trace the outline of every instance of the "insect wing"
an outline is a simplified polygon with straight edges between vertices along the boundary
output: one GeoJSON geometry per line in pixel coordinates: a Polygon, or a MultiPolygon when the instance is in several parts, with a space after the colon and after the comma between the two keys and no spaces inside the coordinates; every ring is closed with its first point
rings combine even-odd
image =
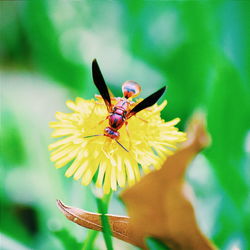
{"type": "Polygon", "coordinates": [[[156,103],[161,96],[162,96],[165,91],[166,87],[164,87],[160,89],[146,98],[138,104],[127,114],[126,119],[128,119],[140,111],[151,106],[156,103]]]}
{"type": "Polygon", "coordinates": [[[112,107],[111,100],[108,88],[106,84],[100,69],[96,60],[95,58],[92,63],[92,74],[93,80],[103,99],[107,108],[108,112],[110,112],[112,111],[112,107]]]}

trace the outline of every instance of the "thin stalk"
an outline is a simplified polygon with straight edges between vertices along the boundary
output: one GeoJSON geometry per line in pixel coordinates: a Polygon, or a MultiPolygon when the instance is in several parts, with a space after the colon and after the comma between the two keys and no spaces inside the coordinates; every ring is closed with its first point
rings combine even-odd
{"type": "Polygon", "coordinates": [[[102,199],[101,199],[97,197],[96,198],[97,203],[98,211],[101,215],[101,221],[103,230],[102,231],[106,246],[108,250],[113,250],[112,239],[112,235],[110,225],[108,219],[108,218],[106,215],[108,211],[108,206],[112,193],[111,191],[108,195],[104,195],[102,199]]]}

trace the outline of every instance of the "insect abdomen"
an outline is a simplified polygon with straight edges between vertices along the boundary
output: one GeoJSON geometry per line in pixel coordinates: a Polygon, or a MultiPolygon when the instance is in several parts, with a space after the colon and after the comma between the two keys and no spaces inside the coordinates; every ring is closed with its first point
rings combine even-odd
{"type": "Polygon", "coordinates": [[[124,120],[122,116],[122,115],[114,113],[115,114],[110,115],[109,120],[109,124],[112,128],[116,130],[120,129],[123,125],[124,124],[124,120]]]}

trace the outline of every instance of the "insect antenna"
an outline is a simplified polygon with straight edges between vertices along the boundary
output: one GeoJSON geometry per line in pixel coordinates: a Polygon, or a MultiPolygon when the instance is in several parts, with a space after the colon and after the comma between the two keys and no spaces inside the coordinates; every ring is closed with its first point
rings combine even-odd
{"type": "Polygon", "coordinates": [[[119,141],[115,139],[115,140],[125,151],[129,152],[119,141]]]}
{"type": "Polygon", "coordinates": [[[104,136],[104,134],[100,134],[96,135],[92,135],[83,137],[84,138],[89,138],[99,136],[104,136]]]}

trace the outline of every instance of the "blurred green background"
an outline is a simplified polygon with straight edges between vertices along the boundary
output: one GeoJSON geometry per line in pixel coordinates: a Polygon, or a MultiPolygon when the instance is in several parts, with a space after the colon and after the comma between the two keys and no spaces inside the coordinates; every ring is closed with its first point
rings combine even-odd
{"type": "MultiPolygon", "coordinates": [[[[106,80],[115,95],[121,96],[121,83],[131,78],[142,85],[142,97],[145,97],[165,84],[169,87],[166,96],[168,103],[163,115],[166,121],[179,116],[183,121],[178,125],[183,130],[188,119],[196,109],[203,110],[207,115],[208,129],[212,137],[213,144],[196,158],[190,167],[187,176],[188,183],[193,187],[196,197],[194,202],[199,223],[203,231],[221,249],[250,249],[250,156],[249,110],[250,90],[250,3],[245,1],[89,1],[35,0],[37,1],[0,1],[1,19],[0,23],[1,97],[1,151],[0,184],[1,219],[0,221],[2,249],[81,249],[88,231],[66,220],[56,207],[55,200],[61,198],[65,203],[95,212],[97,208],[90,187],[84,187],[71,179],[64,177],[65,168],[57,171],[49,160],[47,145],[52,142],[48,122],[54,120],[54,113],[58,111],[69,112],[65,106],[65,101],[77,97],[92,98],[97,91],[92,82],[90,66],[93,58],[97,58],[106,80]]],[[[114,193],[109,213],[126,214],[125,209],[114,193]]],[[[115,239],[115,249],[137,249],[115,239]]],[[[100,236],[95,243],[96,249],[106,249],[103,240],[100,236]]]]}

